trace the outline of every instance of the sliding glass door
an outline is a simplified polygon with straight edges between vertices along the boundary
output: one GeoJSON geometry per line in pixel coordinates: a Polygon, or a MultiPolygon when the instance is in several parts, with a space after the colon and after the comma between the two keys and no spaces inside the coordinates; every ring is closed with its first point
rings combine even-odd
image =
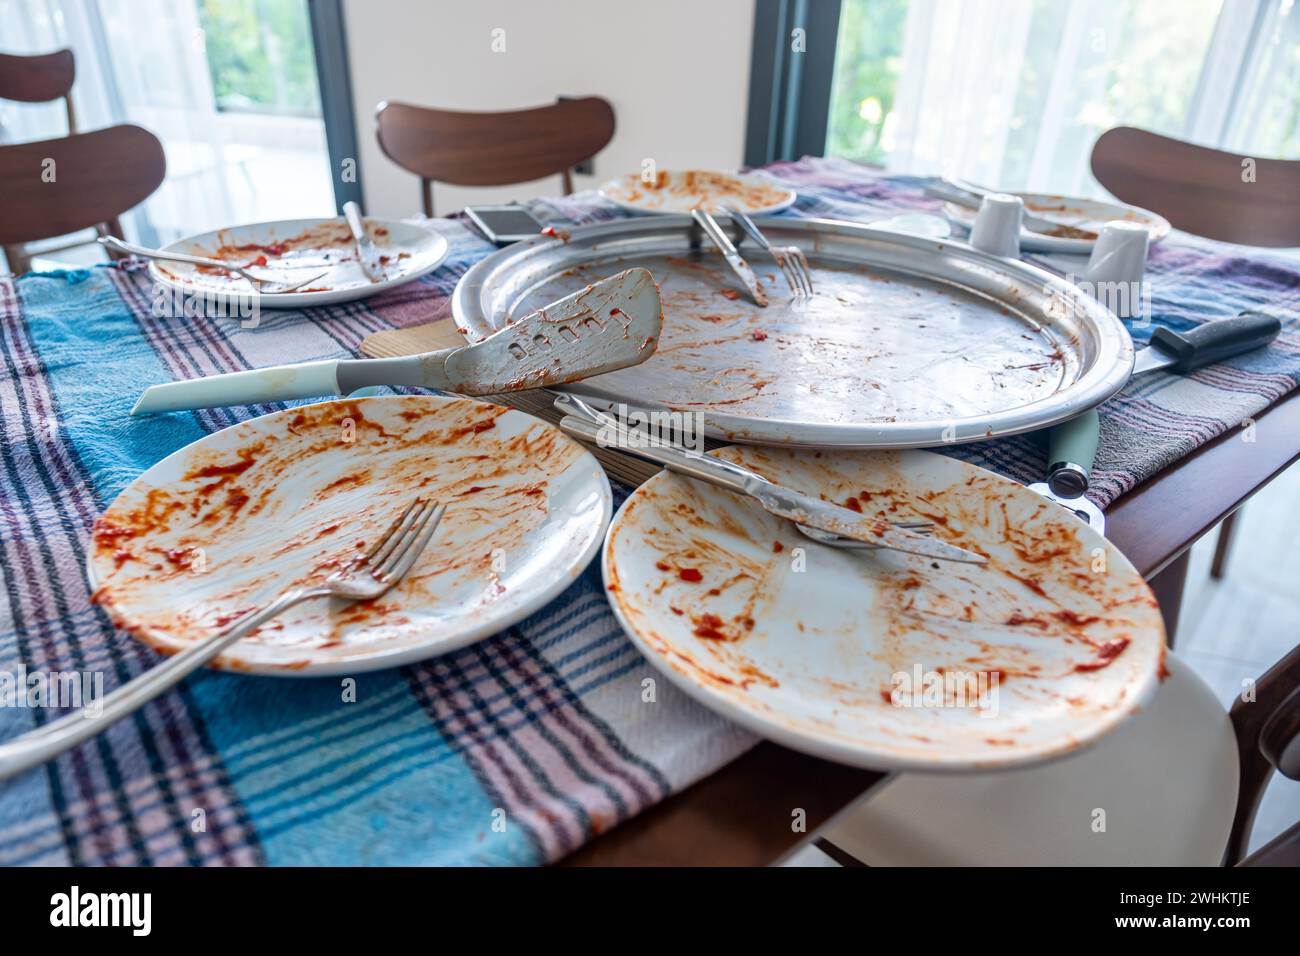
{"type": "Polygon", "coordinates": [[[757,0],[750,144],[774,144],[770,149],[751,148],[746,160],[755,163],[812,152],[845,157],[902,172],[944,173],[1006,188],[1077,194],[1101,194],[1087,167],[1091,145],[1110,126],[1132,125],[1253,156],[1300,159],[1300,0],[833,0],[839,17],[828,24],[817,0],[757,0]],[[772,102],[771,90],[787,91],[769,123],[755,101],[772,102]],[[830,74],[815,64],[832,58],[830,74]],[[764,26],[777,45],[769,52],[764,26]],[[756,135],[756,123],[772,135],[756,135]]]}
{"type": "MultiPolygon", "coordinates": [[[[39,53],[68,46],[76,55],[77,75],[73,92],[78,128],[83,131],[119,123],[139,124],[159,136],[168,158],[165,185],[123,222],[127,232],[147,243],[163,243],[194,232],[250,221],[333,215],[335,199],[307,0],[0,0],[5,53],[39,53]]],[[[0,139],[10,142],[65,135],[66,125],[61,106],[0,103],[0,139]]],[[[93,247],[85,253],[92,262],[99,256],[93,247]]]]}

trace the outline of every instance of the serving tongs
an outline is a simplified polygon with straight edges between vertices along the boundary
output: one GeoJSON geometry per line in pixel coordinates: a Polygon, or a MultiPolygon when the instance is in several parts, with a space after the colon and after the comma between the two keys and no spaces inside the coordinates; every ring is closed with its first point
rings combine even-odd
{"type": "Polygon", "coordinates": [[[401,357],[307,362],[212,376],[148,387],[133,409],[132,415],[349,394],[364,387],[381,385],[432,388],[476,396],[555,386],[638,364],[654,353],[662,328],[662,303],[652,275],[644,268],[633,268],[600,281],[517,320],[476,344],[401,357]]]}
{"type": "Polygon", "coordinates": [[[719,249],[732,270],[746,288],[754,302],[761,307],[768,306],[768,300],[753,270],[739,253],[729,237],[710,213],[697,207],[691,211],[692,217],[702,230],[719,249]]]}
{"type": "Polygon", "coordinates": [[[978,564],[986,563],[986,557],[916,532],[931,526],[930,522],[894,523],[862,514],[775,483],[738,464],[717,457],[699,454],[647,430],[631,427],[572,395],[563,393],[555,399],[555,408],[565,414],[558,426],[569,435],[605,447],[610,447],[661,464],[670,470],[753,498],[770,514],[792,521],[802,534],[822,544],[848,548],[866,547],[901,551],[933,559],[978,564]]]}

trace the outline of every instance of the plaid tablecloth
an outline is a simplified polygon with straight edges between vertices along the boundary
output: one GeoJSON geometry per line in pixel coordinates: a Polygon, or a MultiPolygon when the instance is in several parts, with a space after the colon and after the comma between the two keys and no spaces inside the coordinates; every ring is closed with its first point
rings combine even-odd
{"type": "MultiPolygon", "coordinates": [[[[754,741],[658,680],[655,702],[644,701],[641,681],[656,674],[615,624],[594,565],[550,606],[493,639],[435,661],[358,677],[356,702],[343,703],[338,679],[277,680],[206,672],[47,767],[0,785],[0,864],[421,864],[536,863],[552,860],[723,765],[754,741]]],[[[237,319],[155,319],[147,274],[138,263],[0,281],[0,681],[51,672],[102,672],[108,689],[156,663],[153,653],[116,630],[90,598],[84,570],[91,522],[135,476],[173,450],[266,408],[219,410],[131,419],[127,411],[145,384],[295,360],[352,356],[367,333],[449,316],[449,297],[460,274],[492,248],[459,220],[430,222],[451,241],[451,259],[432,277],[365,303],[263,315],[258,329],[241,328],[237,319]]],[[[1293,318],[1273,347],[1181,378],[1157,374],[1136,381],[1102,408],[1103,439],[1093,493],[1103,505],[1163,466],[1263,409],[1300,381],[1300,333],[1293,318]]],[[[1256,305],[1297,305],[1298,262],[1176,234],[1152,250],[1154,323],[1182,329],[1256,305]]],[[[871,220],[897,209],[933,209],[916,178],[882,177],[843,161],[805,160],[769,168],[801,191],[793,214],[871,220]]],[[[1039,476],[1045,463],[1038,442],[1022,437],[954,448],[949,452],[1025,481],[1039,476]]],[[[584,223],[621,215],[591,193],[532,204],[542,220],[584,223]]],[[[0,706],[0,739],[10,738],[57,715],[48,709],[0,706]]]]}

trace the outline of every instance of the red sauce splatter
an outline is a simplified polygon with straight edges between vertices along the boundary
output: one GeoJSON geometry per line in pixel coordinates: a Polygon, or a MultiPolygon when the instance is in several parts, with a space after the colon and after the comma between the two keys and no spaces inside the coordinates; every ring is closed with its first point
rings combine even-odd
{"type": "Polygon", "coordinates": [[[136,536],[138,530],[115,525],[110,522],[101,520],[96,525],[94,532],[94,537],[98,543],[106,543],[121,538],[130,538],[136,536]]]}
{"type": "Polygon", "coordinates": [[[728,641],[731,639],[720,629],[724,626],[722,620],[715,614],[704,614],[697,621],[693,633],[699,637],[712,640],[728,641]]]}
{"type": "Polygon", "coordinates": [[[1130,642],[1129,637],[1121,637],[1104,644],[1098,649],[1098,655],[1094,660],[1081,663],[1075,666],[1074,671],[1085,672],[1099,670],[1107,666],[1121,653],[1126,649],[1130,642]]]}
{"type": "Polygon", "coordinates": [[[702,581],[702,574],[698,569],[692,568],[679,568],[678,573],[681,580],[690,583],[698,583],[702,581]]]}
{"type": "Polygon", "coordinates": [[[1071,610],[1063,609],[1058,611],[1054,612],[1054,616],[1066,624],[1077,627],[1083,627],[1101,620],[1101,618],[1096,616],[1085,616],[1071,610]]]}
{"type": "Polygon", "coordinates": [[[758,342],[765,341],[768,337],[767,333],[761,330],[753,330],[750,336],[752,340],[758,342]]]}
{"type": "Polygon", "coordinates": [[[779,553],[783,551],[783,544],[779,541],[774,541],[773,546],[773,553],[779,553]]]}
{"type": "Polygon", "coordinates": [[[231,476],[241,474],[253,465],[254,461],[250,458],[226,465],[210,465],[191,472],[185,476],[187,479],[231,476]]]}
{"type": "Polygon", "coordinates": [[[1048,627],[1048,623],[1041,618],[1037,617],[1022,615],[1019,611],[1015,611],[1004,623],[1008,626],[1014,626],[1029,625],[1044,630],[1048,627]]]}
{"type": "Polygon", "coordinates": [[[216,627],[223,627],[247,615],[253,608],[247,607],[220,615],[213,622],[216,627]]]}
{"type": "Polygon", "coordinates": [[[1037,579],[1019,576],[1013,572],[1007,571],[1006,573],[1011,577],[1019,581],[1031,590],[1041,596],[1046,597],[1046,593],[1037,579]]]}

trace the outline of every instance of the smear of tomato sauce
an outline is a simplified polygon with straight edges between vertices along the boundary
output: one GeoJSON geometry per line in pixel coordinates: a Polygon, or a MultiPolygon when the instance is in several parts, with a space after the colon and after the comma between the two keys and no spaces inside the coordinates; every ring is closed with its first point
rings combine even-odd
{"type": "Polygon", "coordinates": [[[1107,666],[1121,653],[1126,649],[1130,642],[1129,637],[1121,637],[1104,644],[1098,649],[1098,655],[1094,660],[1080,663],[1075,666],[1074,670],[1080,672],[1086,672],[1099,670],[1107,666]]]}

